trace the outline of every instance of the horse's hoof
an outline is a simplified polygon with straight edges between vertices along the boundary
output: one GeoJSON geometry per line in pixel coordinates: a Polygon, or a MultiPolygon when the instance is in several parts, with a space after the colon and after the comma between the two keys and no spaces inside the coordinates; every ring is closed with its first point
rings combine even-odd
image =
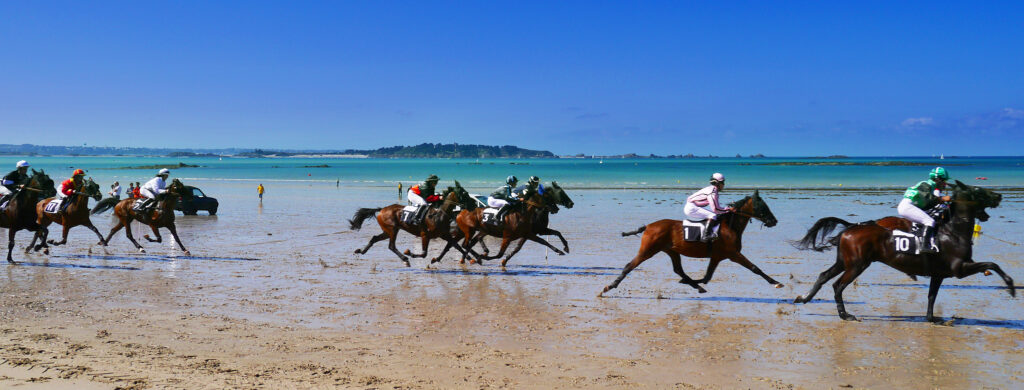
{"type": "Polygon", "coordinates": [[[431,259],[430,264],[432,264],[436,263],[440,261],[441,260],[436,257],[431,259]]]}
{"type": "Polygon", "coordinates": [[[846,321],[852,321],[859,322],[860,320],[856,317],[850,314],[844,314],[840,315],[841,318],[842,319],[846,321]]]}
{"type": "Polygon", "coordinates": [[[410,250],[408,249],[403,252],[406,256],[412,256],[412,254],[410,250]]]}
{"type": "Polygon", "coordinates": [[[357,249],[353,252],[356,254],[362,254],[362,251],[359,249],[357,249]]]}
{"type": "Polygon", "coordinates": [[[990,271],[986,270],[985,272],[984,270],[984,275],[986,276],[990,276],[993,274],[990,271]]]}
{"type": "Polygon", "coordinates": [[[185,252],[184,250],[184,255],[187,256],[191,256],[191,255],[190,251],[186,250],[185,252]]]}
{"type": "Polygon", "coordinates": [[[405,266],[407,267],[411,267],[411,265],[409,261],[404,261],[405,266]]]}
{"type": "Polygon", "coordinates": [[[43,250],[43,254],[46,255],[50,254],[49,253],[49,249],[48,248],[44,248],[43,250]]]}
{"type": "Polygon", "coordinates": [[[705,288],[698,287],[698,292],[702,294],[707,293],[707,290],[703,289],[705,288]]]}
{"type": "Polygon", "coordinates": [[[559,251],[558,253],[557,251],[558,255],[563,256],[567,254],[564,252],[559,251]]]}
{"type": "Polygon", "coordinates": [[[603,294],[608,290],[606,286],[606,288],[596,296],[599,298],[603,298],[603,294]]]}
{"type": "Polygon", "coordinates": [[[781,283],[777,283],[773,285],[775,286],[773,287],[778,288],[782,288],[785,286],[781,283]]]}
{"type": "Polygon", "coordinates": [[[139,250],[139,253],[146,253],[145,249],[141,248],[137,249],[139,250]]]}
{"type": "Polygon", "coordinates": [[[793,301],[794,304],[801,303],[807,303],[803,300],[805,299],[801,296],[797,296],[793,301]]]}

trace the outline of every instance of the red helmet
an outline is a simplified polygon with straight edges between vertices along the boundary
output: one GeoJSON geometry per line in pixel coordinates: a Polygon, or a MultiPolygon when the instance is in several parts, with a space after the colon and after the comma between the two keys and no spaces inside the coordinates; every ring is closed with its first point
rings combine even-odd
{"type": "Polygon", "coordinates": [[[85,172],[81,169],[77,169],[73,172],[73,176],[85,175],[85,172]]]}

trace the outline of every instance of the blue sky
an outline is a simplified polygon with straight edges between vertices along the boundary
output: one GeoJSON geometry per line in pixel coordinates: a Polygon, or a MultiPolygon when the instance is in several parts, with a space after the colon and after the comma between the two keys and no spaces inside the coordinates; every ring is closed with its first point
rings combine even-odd
{"type": "Polygon", "coordinates": [[[879,155],[1020,155],[1024,140],[1024,31],[1024,2],[897,3],[638,2],[128,2],[0,2],[0,143],[75,144],[122,146],[308,148],[315,149],[371,148],[423,142],[509,144],[567,154],[654,153],[658,154],[879,155]]]}

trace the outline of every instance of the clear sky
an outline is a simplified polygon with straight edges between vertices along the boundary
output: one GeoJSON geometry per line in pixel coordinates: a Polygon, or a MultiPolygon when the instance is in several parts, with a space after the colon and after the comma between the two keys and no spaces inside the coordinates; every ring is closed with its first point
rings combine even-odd
{"type": "Polygon", "coordinates": [[[370,148],[422,142],[508,144],[566,154],[640,154],[895,155],[1023,155],[1024,140],[1024,2],[849,2],[562,2],[301,1],[21,2],[0,2],[0,143],[155,147],[370,148]]]}

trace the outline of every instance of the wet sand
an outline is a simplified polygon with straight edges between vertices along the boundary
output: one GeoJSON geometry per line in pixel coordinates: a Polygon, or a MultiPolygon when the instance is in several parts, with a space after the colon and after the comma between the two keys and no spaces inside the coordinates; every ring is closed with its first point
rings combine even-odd
{"type": "MultiPolygon", "coordinates": [[[[755,223],[746,230],[744,254],[786,286],[778,290],[737,264],[722,263],[703,295],[677,281],[666,256],[656,256],[642,265],[602,299],[595,296],[636,252],[640,239],[619,237],[619,232],[680,212],[672,191],[569,191],[578,206],[553,216],[551,224],[568,238],[572,253],[561,257],[530,243],[502,271],[497,261],[461,267],[453,253],[430,270],[420,258],[407,269],[381,242],[362,257],[351,253],[379,231],[372,220],[360,232],[347,231],[344,221],[356,208],[384,205],[396,196],[393,189],[334,189],[315,184],[272,185],[261,209],[247,184],[199,183],[223,202],[218,216],[180,217],[181,237],[195,257],[183,257],[168,244],[143,243],[150,253],[136,254],[121,233],[105,248],[96,247],[92,232],[76,227],[67,246],[54,248],[50,256],[15,253],[21,264],[0,269],[0,388],[486,388],[637,388],[1013,388],[1024,378],[1024,309],[995,275],[947,281],[938,298],[937,314],[953,320],[950,327],[923,323],[928,280],[913,281],[884,265],[875,264],[846,292],[847,308],[863,322],[839,321],[828,285],[809,305],[791,304],[834,259],[834,253],[798,252],[784,241],[796,238],[817,218],[833,215],[858,221],[891,214],[890,196],[827,193],[762,193],[781,223],[768,230],[755,223]],[[300,211],[291,202],[305,196],[320,208],[300,211]]],[[[1018,229],[1024,195],[1005,192],[1006,199],[983,229],[994,237],[1022,242],[1018,229]]],[[[974,258],[996,260],[1020,284],[1024,278],[1023,249],[981,238],[974,258]]],[[[682,263],[690,276],[701,277],[707,262],[689,258],[682,263]]],[[[398,247],[418,249],[418,240],[403,234],[398,247]]],[[[94,219],[102,232],[110,228],[109,215],[94,219]]],[[[19,249],[28,243],[24,232],[18,236],[19,249]]],[[[727,192],[728,201],[745,194],[727,192]]]]}

